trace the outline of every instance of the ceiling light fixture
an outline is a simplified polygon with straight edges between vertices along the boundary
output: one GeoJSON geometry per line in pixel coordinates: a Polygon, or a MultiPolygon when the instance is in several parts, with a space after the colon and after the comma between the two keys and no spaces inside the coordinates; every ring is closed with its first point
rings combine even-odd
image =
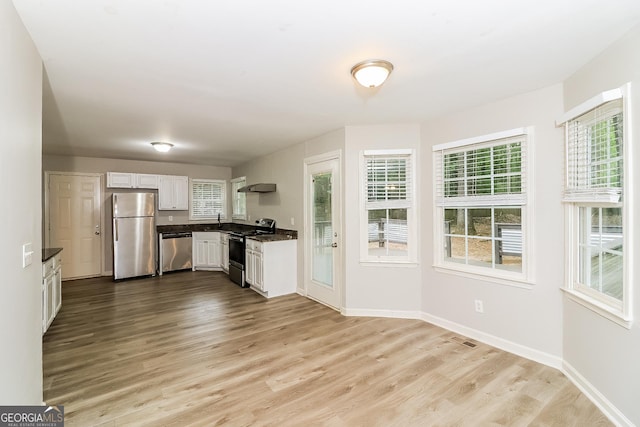
{"type": "Polygon", "coordinates": [[[368,88],[374,88],[383,84],[386,80],[394,68],[390,62],[383,60],[372,59],[363,61],[353,66],[351,70],[351,74],[356,81],[361,85],[368,88]]]}
{"type": "Polygon", "coordinates": [[[156,151],[161,152],[166,152],[170,151],[173,146],[173,144],[165,142],[152,142],[151,144],[156,151]]]}

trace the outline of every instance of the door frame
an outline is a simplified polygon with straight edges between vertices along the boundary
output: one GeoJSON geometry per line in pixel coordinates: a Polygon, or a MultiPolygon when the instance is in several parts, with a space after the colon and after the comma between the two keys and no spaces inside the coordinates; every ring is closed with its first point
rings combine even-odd
{"type": "Polygon", "coordinates": [[[44,207],[43,218],[44,218],[43,225],[44,247],[50,247],[50,223],[49,219],[50,209],[49,197],[50,195],[49,184],[51,175],[83,176],[98,177],[100,183],[98,189],[99,193],[98,198],[99,202],[100,220],[100,268],[102,276],[106,276],[111,275],[105,271],[105,265],[104,254],[106,253],[104,233],[105,227],[105,211],[103,207],[104,203],[103,197],[105,193],[105,187],[104,174],[98,173],[67,172],[59,171],[44,171],[44,180],[43,184],[44,190],[44,198],[43,203],[44,207]]]}
{"type": "Polygon", "coordinates": [[[304,158],[303,176],[304,188],[304,269],[303,286],[304,296],[341,312],[344,312],[345,302],[344,269],[344,223],[343,219],[344,213],[344,205],[342,195],[344,194],[343,181],[343,173],[342,150],[337,150],[304,158]],[[311,277],[313,234],[312,225],[310,219],[311,214],[310,209],[311,198],[309,176],[309,167],[316,164],[337,159],[338,165],[338,182],[334,182],[333,187],[339,190],[336,199],[338,205],[336,211],[336,216],[333,220],[337,223],[335,229],[338,233],[337,246],[335,250],[337,254],[334,265],[334,287],[338,295],[338,299],[339,303],[338,307],[333,307],[308,295],[308,284],[311,277]]]}

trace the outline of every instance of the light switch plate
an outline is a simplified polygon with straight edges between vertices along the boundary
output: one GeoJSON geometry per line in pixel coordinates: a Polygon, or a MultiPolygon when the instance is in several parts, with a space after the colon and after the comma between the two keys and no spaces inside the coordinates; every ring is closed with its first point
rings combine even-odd
{"type": "Polygon", "coordinates": [[[33,252],[32,243],[24,243],[22,247],[23,259],[23,263],[22,267],[25,268],[33,263],[33,252]]]}

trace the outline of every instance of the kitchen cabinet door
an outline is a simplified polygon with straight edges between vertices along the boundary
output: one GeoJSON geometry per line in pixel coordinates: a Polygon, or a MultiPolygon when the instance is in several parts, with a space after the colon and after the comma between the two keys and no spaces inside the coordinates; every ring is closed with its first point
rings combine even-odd
{"type": "Polygon", "coordinates": [[[133,173],[111,172],[107,172],[107,188],[135,188],[135,174],[133,173]]]}
{"type": "Polygon", "coordinates": [[[220,247],[221,257],[220,256],[221,262],[221,267],[224,272],[229,273],[229,255],[228,234],[226,233],[220,233],[221,237],[221,243],[220,247]]]}
{"type": "Polygon", "coordinates": [[[159,175],[149,174],[135,174],[136,184],[136,188],[151,189],[158,189],[159,183],[159,175]]]}
{"type": "Polygon", "coordinates": [[[159,177],[158,190],[158,210],[188,210],[188,177],[184,176],[172,176],[162,175],[159,177]]]}
{"type": "Polygon", "coordinates": [[[193,246],[193,255],[192,270],[221,270],[220,237],[218,232],[192,232],[193,246]]]}
{"type": "Polygon", "coordinates": [[[296,239],[267,242],[259,242],[248,239],[247,242],[251,241],[251,244],[247,243],[247,281],[255,291],[268,298],[288,294],[295,293],[297,286],[297,243],[296,239]]]}

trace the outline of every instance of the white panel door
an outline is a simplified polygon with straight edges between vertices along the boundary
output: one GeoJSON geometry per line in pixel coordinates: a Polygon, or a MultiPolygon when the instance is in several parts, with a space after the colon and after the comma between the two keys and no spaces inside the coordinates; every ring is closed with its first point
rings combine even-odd
{"type": "Polygon", "coordinates": [[[340,165],[338,157],[313,163],[305,162],[306,206],[305,236],[309,236],[305,241],[305,280],[307,296],[335,308],[340,308],[341,304],[342,285],[340,272],[341,264],[341,257],[340,234],[341,230],[340,165]]]}
{"type": "Polygon", "coordinates": [[[99,276],[101,272],[102,249],[100,220],[101,206],[101,198],[100,177],[96,175],[70,175],[53,173],[49,174],[48,219],[49,232],[48,247],[62,247],[62,279],[99,276]]]}

